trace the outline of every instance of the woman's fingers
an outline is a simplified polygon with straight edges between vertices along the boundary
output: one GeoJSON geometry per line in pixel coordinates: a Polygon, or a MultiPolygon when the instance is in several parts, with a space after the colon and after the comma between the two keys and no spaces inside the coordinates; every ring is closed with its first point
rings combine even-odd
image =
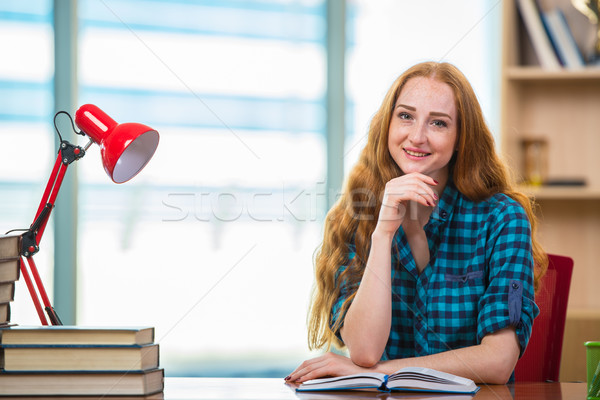
{"type": "Polygon", "coordinates": [[[286,376],[286,380],[295,380],[294,377],[297,377],[301,375],[301,371],[305,370],[307,368],[312,364],[316,363],[322,357],[319,357],[307,360],[306,360],[299,365],[287,378],[286,376]]]}
{"type": "Polygon", "coordinates": [[[435,206],[438,198],[436,193],[426,188],[419,185],[398,185],[400,186],[391,185],[385,189],[383,204],[390,207],[396,207],[401,203],[409,201],[413,201],[421,204],[425,206],[435,206]]]}
{"type": "Polygon", "coordinates": [[[358,372],[361,368],[357,366],[347,357],[331,353],[326,353],[325,355],[309,360],[305,361],[291,374],[286,379],[287,381],[292,382],[301,383],[311,379],[321,378],[327,376],[334,376],[347,375],[358,372]]]}
{"type": "Polygon", "coordinates": [[[405,177],[408,178],[413,178],[413,177],[427,184],[427,185],[434,186],[438,185],[438,183],[436,180],[429,176],[421,173],[415,172],[413,173],[407,174],[394,179],[396,179],[405,177]]]}
{"type": "Polygon", "coordinates": [[[296,373],[291,375],[289,380],[295,382],[301,383],[308,380],[326,376],[329,374],[326,370],[327,362],[326,360],[321,360],[321,361],[310,364],[301,369],[296,373]]]}
{"type": "Polygon", "coordinates": [[[438,193],[418,176],[403,176],[389,181],[386,185],[382,202],[382,211],[388,216],[402,218],[405,208],[407,202],[414,202],[431,207],[435,207],[439,198],[438,193]]]}
{"type": "Polygon", "coordinates": [[[428,176],[421,174],[409,174],[390,180],[386,185],[385,192],[388,197],[392,197],[396,201],[409,200],[416,201],[427,206],[434,206],[439,198],[438,194],[434,189],[437,182],[428,176]]]}
{"type": "Polygon", "coordinates": [[[286,379],[286,380],[294,382],[302,382],[309,379],[314,379],[312,378],[305,378],[308,376],[314,376],[316,375],[313,371],[317,370],[327,363],[325,359],[327,355],[326,355],[311,359],[305,361],[292,372],[286,379]]]}
{"type": "Polygon", "coordinates": [[[435,189],[437,182],[429,176],[418,173],[412,173],[392,179],[386,184],[378,219],[378,225],[376,229],[382,230],[388,232],[395,232],[403,222],[410,204],[414,205],[419,204],[428,207],[436,207],[439,197],[435,189]]]}

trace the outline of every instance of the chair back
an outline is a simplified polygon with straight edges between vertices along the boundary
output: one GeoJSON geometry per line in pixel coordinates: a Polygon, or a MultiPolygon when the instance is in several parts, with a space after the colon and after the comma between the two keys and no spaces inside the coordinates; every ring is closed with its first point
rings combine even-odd
{"type": "Polygon", "coordinates": [[[573,261],[570,257],[548,254],[549,262],[547,273],[542,277],[541,286],[535,297],[535,301],[540,310],[540,314],[535,318],[530,339],[525,352],[519,360],[515,368],[515,382],[521,382],[532,381],[536,382],[555,381],[559,380],[560,365],[566,316],[567,305],[573,267],[573,261]]]}

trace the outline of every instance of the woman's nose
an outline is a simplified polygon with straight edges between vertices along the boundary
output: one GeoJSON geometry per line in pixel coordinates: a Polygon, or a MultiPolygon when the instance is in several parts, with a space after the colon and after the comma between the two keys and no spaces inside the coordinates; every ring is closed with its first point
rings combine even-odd
{"type": "Polygon", "coordinates": [[[414,143],[422,143],[426,141],[426,127],[424,123],[420,123],[415,125],[409,135],[409,140],[414,143]]]}

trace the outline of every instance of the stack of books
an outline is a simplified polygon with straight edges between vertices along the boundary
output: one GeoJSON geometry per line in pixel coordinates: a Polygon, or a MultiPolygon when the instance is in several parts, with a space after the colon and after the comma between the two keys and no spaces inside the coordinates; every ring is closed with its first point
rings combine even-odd
{"type": "Polygon", "coordinates": [[[14,300],[15,282],[19,279],[20,273],[20,251],[21,235],[0,235],[0,327],[7,326],[10,322],[10,303],[14,300]]]}
{"type": "Polygon", "coordinates": [[[37,327],[11,326],[0,329],[0,344],[1,348],[0,365],[0,396],[143,396],[154,395],[153,398],[161,398],[164,385],[164,370],[159,367],[159,345],[154,343],[154,327],[113,327],[43,326],[37,327]]]}

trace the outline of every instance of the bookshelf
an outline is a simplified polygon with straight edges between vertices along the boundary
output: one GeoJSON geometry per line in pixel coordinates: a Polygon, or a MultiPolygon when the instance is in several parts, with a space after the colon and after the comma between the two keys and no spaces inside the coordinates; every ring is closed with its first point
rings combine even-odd
{"type": "Polygon", "coordinates": [[[591,188],[587,186],[571,188],[572,187],[563,187],[555,186],[557,187],[541,186],[529,186],[525,185],[520,187],[523,192],[536,199],[536,201],[561,200],[600,200],[600,188],[591,188]]]}
{"type": "Polygon", "coordinates": [[[589,81],[600,80],[600,68],[592,68],[592,67],[579,70],[559,70],[557,71],[547,70],[537,67],[508,66],[506,69],[506,78],[512,81],[530,81],[535,82],[535,81],[548,83],[564,81],[566,82],[589,81]]]}
{"type": "MultiPolygon", "coordinates": [[[[524,186],[523,190],[538,201],[539,237],[547,252],[571,256],[575,262],[570,294],[560,380],[586,380],[584,340],[600,340],[600,311],[600,296],[596,295],[600,287],[600,269],[597,265],[600,261],[600,157],[597,153],[600,149],[600,67],[588,67],[578,70],[557,69],[547,70],[540,67],[536,60],[532,45],[519,13],[516,1],[503,1],[503,19],[502,80],[501,121],[502,151],[512,168],[522,177],[525,173],[522,140],[529,137],[544,138],[547,144],[547,178],[560,180],[579,179],[587,183],[583,186],[524,186]]],[[[577,13],[568,0],[553,0],[551,6],[557,5],[571,13],[577,13]]]]}

